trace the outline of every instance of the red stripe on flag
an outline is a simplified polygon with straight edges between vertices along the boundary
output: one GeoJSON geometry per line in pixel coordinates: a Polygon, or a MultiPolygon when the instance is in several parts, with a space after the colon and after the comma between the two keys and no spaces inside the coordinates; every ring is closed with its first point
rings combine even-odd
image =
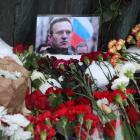
{"type": "Polygon", "coordinates": [[[78,44],[84,41],[83,39],[74,32],[72,34],[72,38],[71,45],[75,48],[76,48],[78,44]]]}

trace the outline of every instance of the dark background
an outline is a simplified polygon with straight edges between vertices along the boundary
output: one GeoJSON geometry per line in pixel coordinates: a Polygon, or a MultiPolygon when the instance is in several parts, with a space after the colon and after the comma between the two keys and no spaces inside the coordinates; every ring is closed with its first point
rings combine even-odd
{"type": "Polygon", "coordinates": [[[114,39],[123,38],[124,40],[129,33],[131,28],[136,24],[140,22],[140,0],[5,0],[1,0],[0,3],[0,37],[6,42],[10,45],[14,46],[14,44],[19,43],[21,43],[29,45],[33,44],[34,46],[35,38],[35,34],[36,18],[37,14],[61,14],[84,15],[97,15],[101,17],[101,24],[99,40],[99,49],[104,50],[106,49],[106,46],[109,40],[114,39]]]}

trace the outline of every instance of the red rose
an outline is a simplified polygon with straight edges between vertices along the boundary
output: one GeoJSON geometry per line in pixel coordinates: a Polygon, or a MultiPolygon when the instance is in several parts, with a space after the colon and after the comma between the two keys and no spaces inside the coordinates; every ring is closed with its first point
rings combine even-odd
{"type": "Polygon", "coordinates": [[[36,108],[37,109],[44,110],[48,109],[48,105],[49,105],[47,96],[42,94],[39,90],[37,90],[35,91],[29,95],[26,96],[25,101],[26,107],[29,109],[35,109],[36,108]]]}
{"type": "Polygon", "coordinates": [[[24,52],[26,50],[28,50],[28,46],[21,44],[16,44],[16,45],[13,49],[14,54],[15,53],[19,53],[20,54],[24,52]]]}

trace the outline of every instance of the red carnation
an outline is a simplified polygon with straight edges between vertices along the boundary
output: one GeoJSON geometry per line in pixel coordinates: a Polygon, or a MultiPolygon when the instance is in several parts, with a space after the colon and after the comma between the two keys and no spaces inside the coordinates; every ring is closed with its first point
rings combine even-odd
{"type": "Polygon", "coordinates": [[[63,90],[63,94],[67,95],[68,96],[74,96],[75,94],[75,92],[70,88],[66,88],[63,90]]]}
{"type": "Polygon", "coordinates": [[[131,123],[132,124],[138,124],[136,123],[140,122],[140,115],[136,110],[134,107],[135,106],[129,106],[127,109],[128,116],[131,123]]]}
{"type": "Polygon", "coordinates": [[[110,122],[105,124],[104,131],[105,135],[112,138],[115,137],[115,132],[117,128],[121,125],[121,121],[119,120],[111,120],[110,122]]]}
{"type": "Polygon", "coordinates": [[[35,127],[34,136],[35,134],[35,140],[40,140],[41,138],[42,136],[43,138],[43,134],[45,139],[46,137],[46,140],[52,140],[56,133],[55,129],[54,129],[49,125],[44,124],[42,123],[38,123],[35,127]]]}

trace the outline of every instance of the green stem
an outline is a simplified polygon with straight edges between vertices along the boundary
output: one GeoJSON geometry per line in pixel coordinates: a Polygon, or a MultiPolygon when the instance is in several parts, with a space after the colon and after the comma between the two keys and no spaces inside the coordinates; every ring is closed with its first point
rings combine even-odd
{"type": "Polygon", "coordinates": [[[135,140],[135,135],[131,127],[130,121],[128,117],[124,107],[121,107],[122,109],[123,114],[124,112],[124,116],[128,125],[128,130],[129,128],[131,135],[132,133],[132,140],[135,140]]]}
{"type": "Polygon", "coordinates": [[[80,123],[80,127],[78,136],[78,140],[81,140],[81,135],[82,129],[82,125],[80,123]]]}
{"type": "Polygon", "coordinates": [[[136,87],[139,94],[140,96],[140,90],[138,85],[135,79],[132,79],[132,80],[136,87]]]}
{"type": "Polygon", "coordinates": [[[65,140],[69,140],[68,135],[67,137],[66,127],[64,127],[64,130],[65,140]]]}

